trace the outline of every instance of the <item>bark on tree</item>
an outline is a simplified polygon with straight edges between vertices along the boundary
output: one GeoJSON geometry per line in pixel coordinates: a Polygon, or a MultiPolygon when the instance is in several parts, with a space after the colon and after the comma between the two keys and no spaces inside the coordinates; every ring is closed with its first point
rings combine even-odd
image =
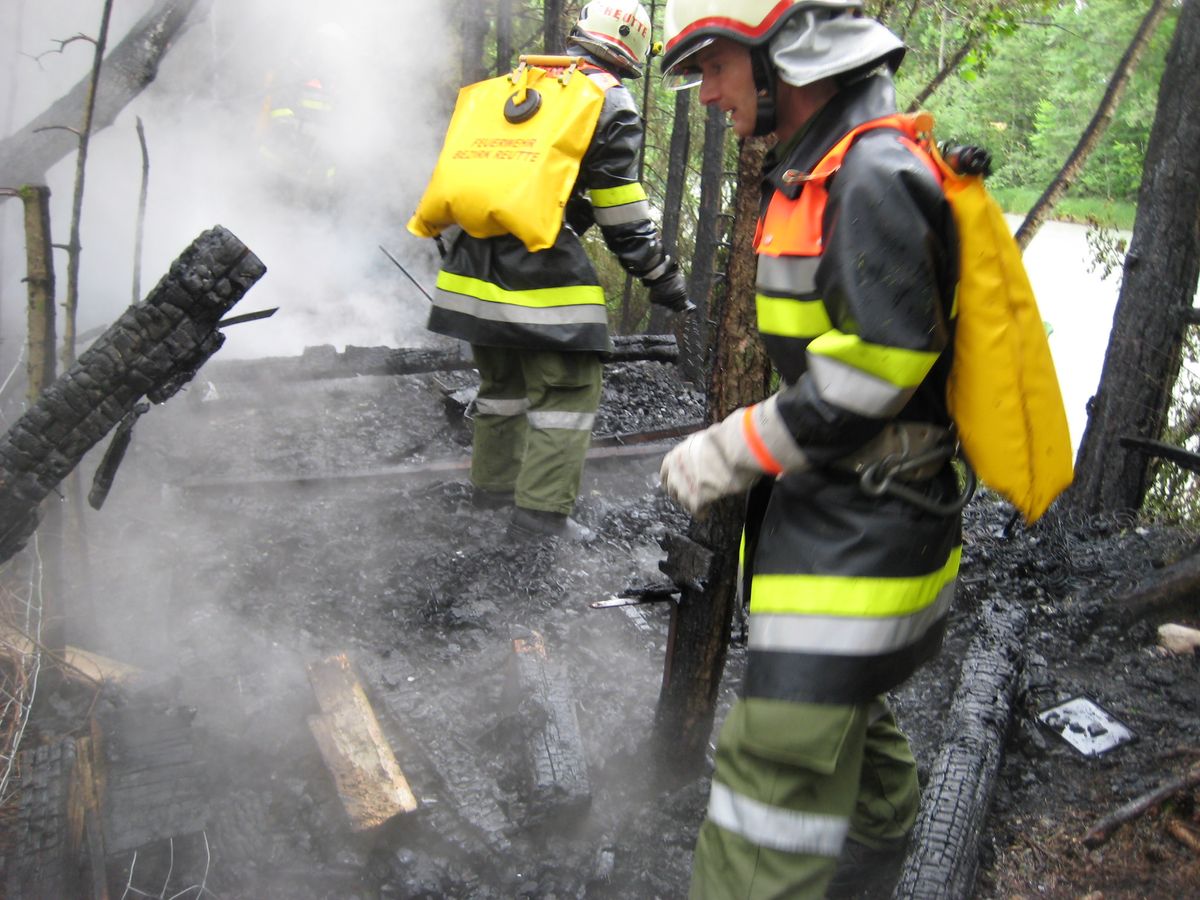
{"type": "Polygon", "coordinates": [[[64,306],[63,367],[69,367],[75,360],[75,342],[79,287],[79,272],[81,249],[80,230],[87,161],[93,124],[97,89],[99,84],[114,0],[106,0],[103,8],[99,33],[95,40],[92,73],[77,134],[78,146],[68,246],[67,285],[64,306]]]}
{"type": "Polygon", "coordinates": [[[1059,201],[1069,188],[1108,129],[1127,86],[1154,33],[1166,15],[1171,5],[1171,0],[1154,0],[1119,62],[1096,111],[1065,163],[1030,210],[1013,237],[1023,251],[1059,201]]]}
{"type": "Polygon", "coordinates": [[[680,364],[688,378],[699,385],[707,369],[712,299],[719,274],[718,252],[722,246],[723,231],[728,219],[723,217],[727,128],[725,114],[716,106],[708,108],[701,164],[701,188],[692,266],[688,282],[689,296],[698,307],[687,325],[696,329],[691,339],[680,343],[689,351],[683,353],[680,364]]]}
{"type": "MultiPolygon", "coordinates": [[[[687,172],[690,143],[690,91],[680,91],[676,93],[668,153],[666,186],[663,200],[661,233],[665,251],[673,258],[678,259],[678,238],[683,194],[687,172]]],[[[661,307],[652,305],[648,328],[649,333],[660,334],[667,331],[670,319],[669,312],[661,307]]]]}
{"type": "Polygon", "coordinates": [[[957,50],[949,58],[925,87],[914,97],[908,108],[908,112],[914,112],[919,111],[925,102],[948,77],[956,71],[968,54],[974,50],[982,37],[982,33],[976,33],[969,36],[957,50]]]}
{"type": "Polygon", "coordinates": [[[482,80],[487,75],[484,52],[484,46],[489,25],[489,19],[485,12],[483,3],[479,0],[464,0],[460,7],[460,24],[462,36],[462,79],[465,84],[473,83],[482,80]]]}
{"type": "MultiPolygon", "coordinates": [[[[714,503],[703,520],[691,523],[687,539],[712,553],[706,584],[681,584],[681,598],[669,639],[668,660],[656,715],[657,746],[669,749],[670,769],[675,776],[693,775],[701,770],[714,719],[717,695],[724,666],[736,600],[739,544],[744,520],[744,497],[733,497],[714,503]]],[[[752,244],[759,206],[761,166],[768,145],[763,140],[747,140],[741,150],[733,240],[728,269],[728,289],[714,309],[717,319],[715,359],[708,389],[708,420],[717,422],[738,407],[761,400],[769,392],[770,367],[761,343],[754,336],[756,259],[752,244]]]]}
{"type": "MultiPolygon", "coordinates": [[[[171,46],[189,24],[197,22],[206,13],[213,0],[160,0],[109,53],[98,85],[92,128],[93,134],[112,124],[122,109],[156,78],[159,65],[171,46]]],[[[9,186],[44,183],[46,171],[78,147],[78,136],[57,126],[70,126],[81,121],[91,79],[90,73],[62,97],[11,136],[0,141],[0,173],[9,186]]]]}
{"type": "Polygon", "coordinates": [[[1063,511],[1084,515],[1140,508],[1148,485],[1149,458],[1143,451],[1121,445],[1118,439],[1124,435],[1155,440],[1163,434],[1172,391],[1181,365],[1183,337],[1200,273],[1200,3],[1193,0],[1182,5],[1160,87],[1157,111],[1149,139],[1132,238],[1097,395],[1089,403],[1090,414],[1077,459],[1075,481],[1061,502],[1063,511]]]}
{"type": "Polygon", "coordinates": [[[512,0],[497,0],[496,27],[496,75],[503,75],[512,70],[515,61],[513,57],[512,26],[512,0]]]}
{"type": "Polygon", "coordinates": [[[27,399],[31,405],[56,376],[55,286],[49,205],[50,189],[44,186],[27,186],[20,191],[25,206],[26,278],[28,297],[27,322],[27,370],[28,380],[27,399]]]}
{"type": "Polygon", "coordinates": [[[544,15],[543,48],[545,53],[552,54],[561,53],[564,47],[563,31],[562,24],[564,5],[563,0],[544,0],[544,15]]]}

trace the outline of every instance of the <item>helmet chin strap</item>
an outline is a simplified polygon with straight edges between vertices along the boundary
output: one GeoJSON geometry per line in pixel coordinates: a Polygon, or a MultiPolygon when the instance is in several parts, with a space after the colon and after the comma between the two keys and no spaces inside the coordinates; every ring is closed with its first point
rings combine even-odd
{"type": "Polygon", "coordinates": [[[750,48],[752,70],[757,97],[756,117],[753,136],[763,136],[769,134],[775,130],[777,123],[776,76],[769,55],[769,49],[765,46],[750,48]]]}

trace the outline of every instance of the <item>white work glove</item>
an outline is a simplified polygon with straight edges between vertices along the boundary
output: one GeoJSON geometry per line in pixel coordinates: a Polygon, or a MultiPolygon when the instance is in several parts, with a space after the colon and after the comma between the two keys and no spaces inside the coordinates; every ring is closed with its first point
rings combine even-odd
{"type": "Polygon", "coordinates": [[[777,394],[763,402],[747,408],[738,409],[721,422],[688,437],[668,453],[659,469],[663,490],[677,503],[694,516],[718,498],[745,491],[762,475],[777,476],[783,472],[806,468],[809,462],[777,412],[777,394]]]}

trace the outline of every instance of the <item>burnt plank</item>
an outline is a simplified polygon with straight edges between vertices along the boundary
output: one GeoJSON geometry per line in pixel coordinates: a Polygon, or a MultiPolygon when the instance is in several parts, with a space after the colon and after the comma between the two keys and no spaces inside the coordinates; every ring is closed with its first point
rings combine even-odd
{"type": "Polygon", "coordinates": [[[506,686],[506,704],[518,714],[528,756],[530,783],[529,809],[535,814],[573,813],[587,808],[591,800],[591,790],[584,747],[565,666],[549,657],[543,637],[538,631],[517,627],[513,628],[511,665],[506,686]]]}

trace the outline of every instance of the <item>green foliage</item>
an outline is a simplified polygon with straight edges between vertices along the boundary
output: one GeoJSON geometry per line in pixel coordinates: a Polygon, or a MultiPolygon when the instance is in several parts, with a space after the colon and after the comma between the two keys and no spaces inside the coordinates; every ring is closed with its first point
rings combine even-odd
{"type": "MultiPolygon", "coordinates": [[[[936,116],[939,136],[988,146],[997,162],[990,183],[993,189],[1018,188],[1040,193],[1068,157],[1093,116],[1117,64],[1145,14],[1145,3],[1132,4],[1125,0],[1072,0],[1043,6],[1047,14],[1031,21],[1003,15],[985,46],[986,69],[964,65],[958,76],[947,81],[925,104],[936,116]]],[[[1174,24],[1174,13],[1154,37],[1130,83],[1108,131],[1087,162],[1070,195],[1135,203],[1165,55],[1174,24]]],[[[901,72],[897,87],[901,98],[915,96],[926,83],[931,67],[925,62],[901,72]]],[[[917,45],[924,47],[942,30],[939,22],[926,20],[917,45]]]]}

